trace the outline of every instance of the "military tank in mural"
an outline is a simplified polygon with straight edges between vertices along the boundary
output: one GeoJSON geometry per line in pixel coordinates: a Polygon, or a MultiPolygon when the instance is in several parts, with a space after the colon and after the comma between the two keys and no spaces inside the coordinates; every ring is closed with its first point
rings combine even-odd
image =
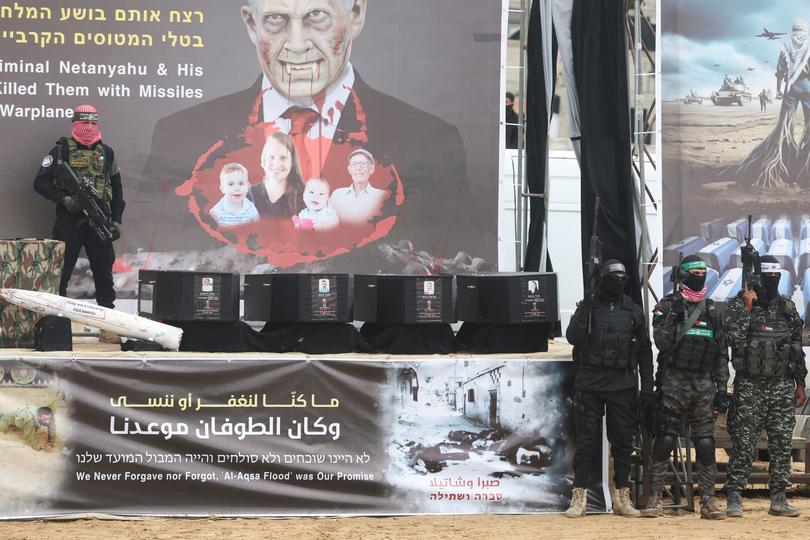
{"type": "Polygon", "coordinates": [[[749,87],[747,87],[742,77],[740,76],[733,80],[726,75],[720,89],[711,93],[711,100],[714,105],[721,106],[726,106],[737,105],[742,106],[752,102],[753,96],[749,87]]]}
{"type": "Polygon", "coordinates": [[[690,93],[686,95],[683,99],[683,103],[686,105],[695,104],[699,105],[703,103],[703,97],[698,95],[694,90],[690,90],[690,93]]]}

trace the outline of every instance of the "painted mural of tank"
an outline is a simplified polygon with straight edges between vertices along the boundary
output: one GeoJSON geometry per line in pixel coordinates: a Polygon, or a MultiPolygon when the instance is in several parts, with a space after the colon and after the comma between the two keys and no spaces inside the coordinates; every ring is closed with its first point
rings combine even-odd
{"type": "Polygon", "coordinates": [[[695,104],[699,105],[703,103],[703,97],[698,95],[694,90],[690,90],[690,93],[684,97],[683,102],[686,105],[695,104]]]}
{"type": "Polygon", "coordinates": [[[752,102],[753,96],[749,87],[747,87],[741,75],[732,81],[730,77],[726,76],[719,90],[712,92],[711,96],[711,100],[714,105],[721,106],[726,106],[737,105],[742,106],[752,102]]]}

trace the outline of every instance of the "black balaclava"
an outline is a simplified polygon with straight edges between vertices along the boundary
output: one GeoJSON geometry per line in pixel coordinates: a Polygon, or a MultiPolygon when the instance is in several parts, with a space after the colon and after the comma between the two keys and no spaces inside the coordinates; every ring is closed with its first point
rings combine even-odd
{"type": "Polygon", "coordinates": [[[625,267],[620,261],[613,259],[609,259],[600,266],[600,290],[603,295],[613,300],[620,299],[624,292],[627,281],[627,276],[625,267]]]}
{"type": "Polygon", "coordinates": [[[779,261],[773,256],[767,255],[760,258],[762,268],[762,283],[765,294],[765,301],[770,302],[779,297],[779,282],[781,278],[781,267],[779,261]]]}
{"type": "Polygon", "coordinates": [[[691,290],[695,292],[699,292],[703,290],[706,279],[706,274],[700,276],[689,273],[688,268],[695,263],[703,263],[701,266],[705,268],[705,263],[702,258],[697,255],[690,255],[683,258],[681,265],[680,271],[683,272],[683,284],[691,290]]]}

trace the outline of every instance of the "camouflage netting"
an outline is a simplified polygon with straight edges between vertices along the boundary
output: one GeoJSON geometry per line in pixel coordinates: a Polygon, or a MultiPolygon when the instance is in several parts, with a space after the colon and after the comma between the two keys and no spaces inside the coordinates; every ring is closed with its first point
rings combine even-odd
{"type": "MultiPolygon", "coordinates": [[[[5,288],[17,288],[58,294],[65,249],[64,242],[51,240],[22,239],[24,240],[0,240],[0,287],[5,288]]],[[[32,348],[34,343],[34,327],[40,316],[35,313],[4,302],[0,300],[0,347],[32,348]]]]}

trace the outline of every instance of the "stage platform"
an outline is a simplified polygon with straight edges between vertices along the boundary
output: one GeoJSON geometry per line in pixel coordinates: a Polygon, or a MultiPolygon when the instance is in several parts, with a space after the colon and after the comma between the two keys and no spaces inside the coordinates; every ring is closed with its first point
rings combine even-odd
{"type": "Polygon", "coordinates": [[[170,351],[152,352],[139,352],[121,351],[119,345],[102,343],[93,337],[74,337],[73,351],[63,351],[39,352],[32,349],[0,348],[0,360],[48,359],[47,358],[87,360],[92,359],[144,359],[149,360],[172,359],[251,359],[278,359],[289,360],[326,359],[335,360],[380,361],[426,359],[465,360],[517,360],[560,361],[571,360],[572,346],[560,341],[550,340],[547,352],[508,354],[457,353],[442,355],[402,355],[359,353],[329,354],[307,354],[294,352],[286,353],[258,353],[254,352],[234,353],[174,352],[170,351]]]}

